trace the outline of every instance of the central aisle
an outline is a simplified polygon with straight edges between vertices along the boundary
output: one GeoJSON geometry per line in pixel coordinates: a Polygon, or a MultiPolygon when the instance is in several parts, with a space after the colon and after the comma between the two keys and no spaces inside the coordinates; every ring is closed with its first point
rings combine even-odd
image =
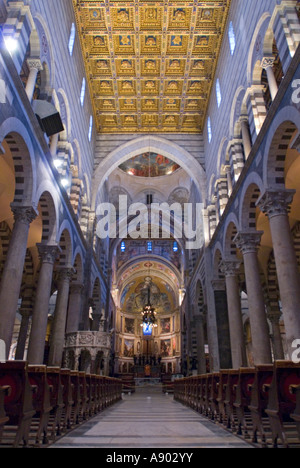
{"type": "Polygon", "coordinates": [[[195,412],[174,401],[172,396],[150,389],[143,389],[132,395],[124,396],[122,401],[79,428],[75,430],[51,447],[56,448],[168,448],[251,448],[251,446],[210,422],[195,412]]]}

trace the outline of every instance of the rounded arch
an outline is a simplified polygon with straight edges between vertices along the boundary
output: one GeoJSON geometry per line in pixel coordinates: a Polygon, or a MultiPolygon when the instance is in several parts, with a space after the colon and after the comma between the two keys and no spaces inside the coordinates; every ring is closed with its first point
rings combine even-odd
{"type": "Polygon", "coordinates": [[[37,183],[36,164],[34,153],[34,150],[31,139],[23,123],[18,118],[11,117],[3,122],[0,127],[0,137],[2,144],[2,151],[6,152],[5,143],[11,152],[14,166],[16,183],[15,192],[15,198],[14,203],[19,205],[30,206],[33,202],[34,195],[37,183]]]}
{"type": "Polygon", "coordinates": [[[136,139],[126,143],[108,155],[102,163],[98,167],[95,172],[93,183],[93,193],[92,208],[95,209],[97,195],[107,177],[123,163],[130,159],[143,153],[150,152],[161,154],[172,160],[178,164],[191,176],[204,201],[206,192],[206,178],[205,171],[192,155],[183,148],[171,141],[155,136],[149,136],[136,139]]]}
{"type": "Polygon", "coordinates": [[[55,245],[57,242],[57,212],[54,200],[50,192],[48,191],[43,191],[39,197],[38,205],[40,210],[39,216],[40,214],[42,221],[42,238],[41,242],[48,245],[55,245]]]}
{"type": "Polygon", "coordinates": [[[72,242],[72,237],[70,233],[71,231],[67,228],[69,227],[65,227],[63,230],[61,227],[61,233],[59,237],[59,246],[61,250],[59,258],[59,264],[60,266],[68,268],[72,266],[73,253],[72,242]]]}
{"type": "Polygon", "coordinates": [[[226,164],[226,159],[228,143],[228,138],[224,137],[221,142],[219,148],[218,154],[217,169],[217,174],[221,175],[222,166],[225,166],[226,164]]]}
{"type": "Polygon", "coordinates": [[[247,70],[247,78],[248,86],[250,86],[254,83],[252,81],[254,68],[258,61],[262,62],[263,55],[264,39],[265,35],[270,23],[271,19],[271,15],[268,11],[261,16],[261,17],[257,24],[257,26],[253,35],[251,43],[249,50],[247,70]]]}
{"type": "Polygon", "coordinates": [[[71,113],[69,101],[66,93],[61,87],[57,92],[57,99],[58,99],[60,115],[64,126],[66,130],[66,140],[69,140],[71,137],[72,126],[71,123],[71,113]]]}
{"type": "Polygon", "coordinates": [[[84,264],[82,251],[80,247],[77,247],[76,251],[75,251],[73,264],[74,268],[74,275],[72,279],[72,282],[83,284],[84,278],[84,264]]]}
{"type": "Polygon", "coordinates": [[[247,179],[245,183],[244,188],[241,195],[240,202],[239,224],[242,230],[248,231],[251,230],[256,230],[256,219],[257,209],[256,204],[260,196],[264,191],[264,186],[262,181],[259,175],[253,172],[247,179]]]}
{"type": "Polygon", "coordinates": [[[218,242],[215,247],[213,254],[213,279],[215,280],[222,279],[225,277],[224,276],[221,270],[221,264],[224,258],[221,243],[218,242]]]}
{"type": "Polygon", "coordinates": [[[231,213],[228,218],[224,229],[224,233],[225,233],[224,237],[223,250],[225,259],[235,258],[237,253],[237,249],[235,244],[233,241],[239,231],[239,225],[238,220],[235,214],[231,213]]]}
{"type": "Polygon", "coordinates": [[[48,28],[47,24],[41,14],[36,13],[33,18],[39,38],[40,46],[40,59],[42,63],[46,63],[49,73],[49,83],[47,84],[48,88],[48,95],[51,96],[51,92],[54,87],[55,77],[55,63],[53,53],[53,49],[51,39],[51,35],[48,28]]]}
{"type": "Polygon", "coordinates": [[[285,166],[286,154],[294,134],[296,130],[300,131],[300,112],[295,108],[291,106],[287,106],[280,111],[274,120],[269,131],[265,148],[265,154],[263,172],[263,178],[265,186],[275,188],[279,186],[284,187],[285,185],[285,166]]]}
{"type": "Polygon", "coordinates": [[[241,115],[248,115],[246,106],[245,101],[246,89],[242,86],[240,86],[236,91],[233,99],[230,116],[230,120],[229,133],[231,138],[236,136],[236,124],[239,119],[241,115]]]}

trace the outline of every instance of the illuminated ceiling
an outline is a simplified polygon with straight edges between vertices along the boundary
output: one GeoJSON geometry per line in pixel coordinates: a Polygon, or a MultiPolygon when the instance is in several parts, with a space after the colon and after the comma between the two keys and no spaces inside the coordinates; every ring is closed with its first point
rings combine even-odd
{"type": "Polygon", "coordinates": [[[145,153],[141,155],[131,159],[119,166],[122,171],[128,174],[133,176],[150,178],[156,177],[160,177],[172,174],[177,171],[181,167],[179,165],[165,157],[154,153],[145,153]]]}
{"type": "Polygon", "coordinates": [[[152,0],[144,1],[87,1],[73,0],[93,103],[98,133],[134,133],[143,132],[198,133],[202,131],[231,0],[184,1],[177,0],[156,2],[152,0]]]}

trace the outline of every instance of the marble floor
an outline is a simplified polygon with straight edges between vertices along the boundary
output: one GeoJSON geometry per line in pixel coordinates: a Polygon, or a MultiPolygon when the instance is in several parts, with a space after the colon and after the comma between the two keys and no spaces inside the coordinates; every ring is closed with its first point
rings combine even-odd
{"type": "Polygon", "coordinates": [[[172,395],[164,395],[160,392],[149,389],[139,390],[136,394],[124,396],[122,401],[59,440],[52,448],[128,448],[231,448],[253,448],[240,439],[207,420],[197,413],[174,401],[172,395]]]}

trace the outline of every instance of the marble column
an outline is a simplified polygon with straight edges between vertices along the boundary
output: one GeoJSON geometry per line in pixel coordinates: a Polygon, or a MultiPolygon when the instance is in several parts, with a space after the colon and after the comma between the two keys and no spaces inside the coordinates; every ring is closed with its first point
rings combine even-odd
{"type": "Polygon", "coordinates": [[[225,281],[222,279],[216,279],[212,281],[214,293],[214,298],[216,318],[219,350],[220,368],[223,369],[232,369],[232,364],[230,336],[227,299],[225,281]]]}
{"type": "Polygon", "coordinates": [[[271,311],[268,313],[268,317],[270,321],[272,326],[273,338],[273,349],[275,360],[284,360],[285,358],[282,340],[281,334],[280,323],[281,314],[279,310],[277,311],[271,311]]]}
{"type": "Polygon", "coordinates": [[[24,357],[25,350],[29,326],[30,318],[32,314],[33,306],[33,297],[34,289],[31,287],[26,288],[23,296],[22,303],[20,310],[20,314],[22,318],[21,325],[18,338],[18,342],[16,352],[16,360],[23,361],[24,357]]]}
{"type": "Polygon", "coordinates": [[[67,318],[68,304],[69,299],[70,283],[74,270],[71,268],[63,268],[58,271],[58,291],[53,323],[51,331],[49,360],[48,365],[55,367],[61,367],[62,363],[63,353],[65,341],[65,335],[67,318]]]}
{"type": "Polygon", "coordinates": [[[290,358],[294,350],[292,347],[293,342],[300,339],[300,314],[299,310],[300,298],[300,278],[297,259],[289,221],[289,208],[293,200],[295,191],[291,190],[270,190],[265,192],[257,203],[259,207],[269,217],[277,275],[283,314],[286,332],[286,336],[290,358]]]}
{"type": "Polygon", "coordinates": [[[242,118],[241,121],[241,127],[243,144],[244,148],[245,158],[247,160],[251,152],[252,148],[252,144],[248,119],[248,118],[242,118]]]}
{"type": "Polygon", "coordinates": [[[202,314],[200,315],[196,315],[194,319],[196,329],[197,345],[197,349],[198,371],[198,375],[202,375],[206,374],[206,366],[205,345],[204,320],[204,318],[202,314]]]}
{"type": "Polygon", "coordinates": [[[37,59],[29,59],[27,60],[27,64],[30,70],[25,90],[27,95],[30,102],[32,101],[35,89],[37,78],[38,72],[44,69],[40,60],[36,58],[37,59]]]}
{"type": "Polygon", "coordinates": [[[267,57],[263,58],[262,64],[262,68],[266,70],[268,81],[269,86],[272,99],[274,101],[277,95],[278,91],[278,85],[275,76],[273,68],[275,60],[273,56],[271,57],[267,57]]]}
{"type": "Polygon", "coordinates": [[[221,266],[222,270],[225,275],[226,281],[226,286],[228,309],[230,333],[231,343],[232,359],[233,369],[239,369],[243,367],[247,367],[247,358],[242,314],[240,290],[238,280],[238,275],[241,264],[241,262],[233,260],[228,261],[224,261],[221,266]]]}
{"type": "Polygon", "coordinates": [[[49,308],[49,303],[51,295],[51,291],[53,278],[53,271],[55,260],[57,259],[59,252],[59,247],[56,245],[47,245],[39,244],[38,247],[41,260],[41,264],[33,313],[31,332],[30,336],[28,354],[28,360],[31,365],[39,365],[43,364],[44,360],[45,341],[47,329],[49,308]]]}
{"type": "Polygon", "coordinates": [[[7,357],[9,356],[9,352],[12,340],[13,332],[20,293],[27,247],[28,237],[30,225],[37,216],[36,210],[32,207],[16,207],[12,206],[15,222],[8,250],[0,286],[0,339],[6,343],[7,357]]]}
{"type": "Polygon", "coordinates": [[[67,324],[66,333],[73,333],[79,331],[79,326],[80,322],[83,299],[84,285],[79,283],[72,283],[70,286],[70,294],[68,311],[67,324]]]}
{"type": "Polygon", "coordinates": [[[272,356],[269,330],[263,292],[261,283],[258,256],[258,250],[263,232],[249,231],[238,233],[235,239],[236,244],[243,254],[246,282],[249,309],[250,321],[252,337],[253,351],[255,365],[272,363],[272,356]]]}
{"type": "Polygon", "coordinates": [[[226,166],[225,168],[226,178],[227,176],[228,192],[228,196],[230,197],[233,191],[233,185],[231,175],[231,168],[230,166],[226,166]]]}

